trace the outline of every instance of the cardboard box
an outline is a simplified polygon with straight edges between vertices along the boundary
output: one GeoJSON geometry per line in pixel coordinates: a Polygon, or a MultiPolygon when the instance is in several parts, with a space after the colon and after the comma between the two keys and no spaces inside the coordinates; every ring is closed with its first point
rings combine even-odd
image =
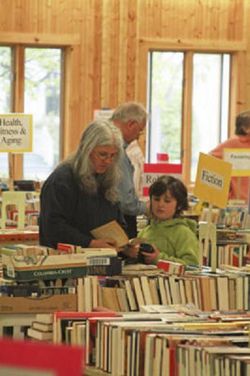
{"type": "Polygon", "coordinates": [[[15,256],[3,254],[2,256],[3,274],[4,278],[11,279],[18,281],[29,281],[41,279],[44,280],[48,280],[70,278],[77,278],[92,274],[96,274],[98,269],[99,275],[110,275],[119,274],[121,271],[121,262],[117,256],[110,256],[101,251],[96,255],[90,251],[84,253],[51,255],[13,255],[15,256]]]}
{"type": "Polygon", "coordinates": [[[0,297],[0,313],[52,313],[56,311],[77,311],[77,294],[62,294],[60,295],[56,295],[45,297],[8,297],[4,296],[0,297]]]}

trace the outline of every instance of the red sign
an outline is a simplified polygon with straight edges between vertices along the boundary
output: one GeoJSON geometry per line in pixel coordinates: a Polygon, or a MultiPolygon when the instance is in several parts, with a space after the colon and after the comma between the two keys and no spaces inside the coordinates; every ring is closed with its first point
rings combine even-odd
{"type": "Polygon", "coordinates": [[[144,164],[143,185],[143,196],[148,196],[148,191],[151,184],[159,177],[165,175],[170,175],[180,179],[182,178],[182,166],[181,164],[161,163],[159,164],[144,164]]]}

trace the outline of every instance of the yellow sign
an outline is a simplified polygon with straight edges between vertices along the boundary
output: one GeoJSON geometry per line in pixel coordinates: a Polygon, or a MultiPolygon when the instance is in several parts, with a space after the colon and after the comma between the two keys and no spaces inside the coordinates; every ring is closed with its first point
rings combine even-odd
{"type": "Polygon", "coordinates": [[[232,165],[232,176],[250,176],[250,148],[225,148],[224,151],[224,161],[230,162],[232,165]]]}
{"type": "Polygon", "coordinates": [[[194,194],[202,201],[207,202],[216,206],[222,208],[226,207],[228,199],[228,195],[231,175],[232,165],[229,163],[211,156],[201,153],[200,154],[196,179],[194,190],[194,194]]]}
{"type": "Polygon", "coordinates": [[[32,151],[32,115],[28,114],[10,113],[12,114],[0,114],[0,152],[11,152],[15,153],[30,152],[32,151]]]}

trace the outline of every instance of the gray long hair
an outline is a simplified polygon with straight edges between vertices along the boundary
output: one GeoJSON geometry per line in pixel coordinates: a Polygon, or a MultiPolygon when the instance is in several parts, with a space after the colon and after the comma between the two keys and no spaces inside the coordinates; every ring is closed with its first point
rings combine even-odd
{"type": "Polygon", "coordinates": [[[121,175],[119,165],[119,161],[123,152],[123,143],[120,130],[109,120],[102,119],[98,119],[89,124],[87,128],[83,131],[77,151],[64,162],[71,164],[75,176],[79,183],[86,192],[90,194],[95,194],[100,186],[106,198],[113,203],[117,202],[118,198],[117,187],[121,175]],[[90,159],[90,154],[96,146],[114,146],[119,150],[112,164],[104,174],[97,178],[90,159]]]}

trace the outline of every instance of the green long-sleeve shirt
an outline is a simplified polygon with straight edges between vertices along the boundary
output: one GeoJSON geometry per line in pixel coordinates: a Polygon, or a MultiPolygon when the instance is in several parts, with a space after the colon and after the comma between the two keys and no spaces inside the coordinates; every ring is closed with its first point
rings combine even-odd
{"type": "Polygon", "coordinates": [[[181,263],[187,265],[197,265],[199,258],[199,244],[196,232],[196,222],[186,218],[176,218],[159,222],[151,219],[151,223],[139,232],[138,237],[145,240],[145,242],[155,245],[160,251],[159,259],[165,259],[181,263]]]}

